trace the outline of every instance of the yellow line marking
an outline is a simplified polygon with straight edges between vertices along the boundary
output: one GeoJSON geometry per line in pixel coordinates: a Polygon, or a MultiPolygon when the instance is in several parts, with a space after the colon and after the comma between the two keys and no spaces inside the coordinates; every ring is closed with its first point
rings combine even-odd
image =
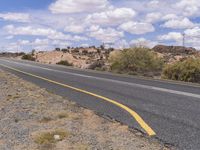
{"type": "Polygon", "coordinates": [[[90,95],[104,100],[113,104],[123,109],[129,113],[138,123],[146,132],[149,136],[153,136],[157,134],[153,131],[153,130],[139,115],[134,111],[128,107],[114,100],[108,98],[91,92],[81,89],[73,87],[69,85],[57,82],[53,80],[52,80],[39,76],[26,72],[16,69],[15,68],[0,64],[0,65],[4,67],[15,71],[27,75],[40,79],[47,81],[51,83],[53,83],[64,87],[69,88],[76,91],[90,95]]]}

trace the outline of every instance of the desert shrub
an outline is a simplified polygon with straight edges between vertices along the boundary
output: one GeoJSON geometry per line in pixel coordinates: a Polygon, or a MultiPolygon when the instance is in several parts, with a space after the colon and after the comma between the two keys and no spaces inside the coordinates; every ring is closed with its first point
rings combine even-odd
{"type": "Polygon", "coordinates": [[[200,58],[187,58],[187,59],[181,62],[177,62],[172,64],[166,65],[164,69],[163,68],[162,78],[167,79],[183,81],[188,82],[196,82],[200,83],[200,58]]]}
{"type": "Polygon", "coordinates": [[[47,123],[53,120],[52,119],[51,117],[45,117],[47,116],[43,117],[40,121],[40,123],[47,123]]]}
{"type": "Polygon", "coordinates": [[[57,130],[49,132],[45,132],[41,133],[35,137],[34,141],[38,144],[47,144],[59,142],[54,138],[55,135],[59,135],[60,137],[59,141],[61,141],[70,134],[64,130],[60,130],[62,129],[58,130],[57,130]]]}
{"type": "Polygon", "coordinates": [[[147,48],[143,48],[139,47],[141,48],[134,48],[128,49],[121,51],[117,51],[111,52],[110,56],[109,57],[109,61],[111,65],[111,71],[113,71],[121,73],[125,73],[134,74],[145,75],[149,76],[150,75],[155,75],[160,74],[164,63],[162,59],[160,58],[153,52],[149,49],[147,48]]]}
{"type": "Polygon", "coordinates": [[[35,61],[36,59],[30,54],[26,54],[22,56],[22,59],[26,60],[35,61]]]}
{"type": "Polygon", "coordinates": [[[98,68],[102,68],[104,65],[105,64],[104,61],[98,60],[94,62],[87,68],[90,69],[94,70],[98,68]]]}
{"type": "Polygon", "coordinates": [[[73,66],[73,64],[68,62],[67,60],[63,61],[63,60],[57,63],[59,65],[69,66],[73,66]]]}
{"type": "Polygon", "coordinates": [[[58,117],[59,119],[68,118],[69,116],[70,115],[66,112],[60,112],[59,114],[58,112],[58,117]]]}

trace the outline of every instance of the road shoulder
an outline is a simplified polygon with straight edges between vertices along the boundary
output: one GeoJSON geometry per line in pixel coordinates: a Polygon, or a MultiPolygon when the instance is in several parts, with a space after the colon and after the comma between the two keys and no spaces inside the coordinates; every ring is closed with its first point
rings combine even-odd
{"type": "Polygon", "coordinates": [[[61,150],[70,149],[125,149],[130,150],[134,148],[135,150],[140,149],[144,150],[169,149],[154,138],[147,138],[139,132],[135,130],[130,131],[128,127],[120,124],[120,123],[102,118],[98,116],[91,111],[80,107],[66,99],[42,89],[31,83],[25,81],[9,73],[0,70],[0,118],[1,116],[0,125],[0,130],[2,131],[0,134],[0,150],[13,149],[17,150],[24,149],[37,150],[44,149],[57,149],[61,150]]]}

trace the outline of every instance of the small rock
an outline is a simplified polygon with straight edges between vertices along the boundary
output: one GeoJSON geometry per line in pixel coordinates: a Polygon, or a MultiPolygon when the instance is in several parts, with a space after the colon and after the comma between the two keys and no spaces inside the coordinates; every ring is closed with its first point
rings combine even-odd
{"type": "Polygon", "coordinates": [[[60,135],[54,135],[54,139],[57,141],[61,140],[60,135]]]}

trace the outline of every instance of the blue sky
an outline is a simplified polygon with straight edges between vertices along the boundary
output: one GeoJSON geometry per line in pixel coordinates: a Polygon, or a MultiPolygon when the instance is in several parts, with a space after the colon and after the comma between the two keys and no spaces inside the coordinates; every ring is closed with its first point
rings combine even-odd
{"type": "Polygon", "coordinates": [[[42,1],[38,0],[1,0],[0,5],[1,3],[0,7],[0,11],[2,12],[15,11],[13,12],[20,11],[18,12],[22,11],[26,11],[32,9],[48,9],[48,5],[54,1],[52,0],[40,0],[42,1]]]}
{"type": "Polygon", "coordinates": [[[175,45],[182,45],[183,33],[185,33],[186,42],[186,46],[191,46],[200,49],[200,45],[198,41],[200,40],[200,5],[199,0],[165,0],[108,0],[58,0],[0,0],[0,51],[15,51],[20,50],[27,51],[31,51],[31,49],[44,50],[50,50],[56,47],[77,46],[86,46],[94,45],[98,46],[103,43],[112,43],[115,48],[122,48],[141,45],[152,47],[158,44],[175,45]]]}

